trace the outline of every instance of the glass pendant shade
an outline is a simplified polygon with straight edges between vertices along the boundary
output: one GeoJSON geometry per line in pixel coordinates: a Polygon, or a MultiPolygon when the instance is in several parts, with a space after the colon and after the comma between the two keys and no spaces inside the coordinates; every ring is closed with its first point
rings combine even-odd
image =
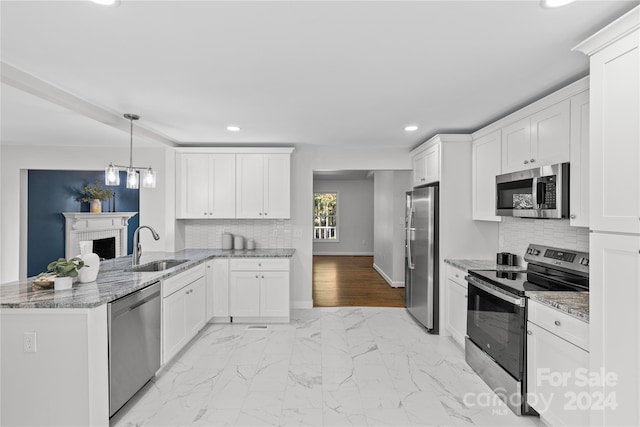
{"type": "Polygon", "coordinates": [[[105,167],[105,185],[108,186],[118,186],[120,183],[120,179],[119,172],[118,168],[111,163],[106,169],[105,167]]]}
{"type": "Polygon", "coordinates": [[[127,171],[127,175],[126,188],[131,189],[138,189],[139,187],[139,176],[136,170],[132,168],[128,168],[127,171]]]}
{"type": "Polygon", "coordinates": [[[124,117],[130,121],[130,133],[129,156],[129,166],[109,164],[105,171],[105,185],[112,186],[118,186],[120,183],[119,168],[127,170],[126,186],[127,189],[140,189],[141,180],[143,188],[156,188],[156,173],[151,167],[145,168],[138,167],[133,165],[133,121],[138,120],[140,117],[134,114],[125,114],[124,117]]]}
{"type": "Polygon", "coordinates": [[[142,180],[142,186],[145,188],[155,188],[156,186],[156,172],[150,168],[149,168],[142,172],[143,177],[142,180]]]}

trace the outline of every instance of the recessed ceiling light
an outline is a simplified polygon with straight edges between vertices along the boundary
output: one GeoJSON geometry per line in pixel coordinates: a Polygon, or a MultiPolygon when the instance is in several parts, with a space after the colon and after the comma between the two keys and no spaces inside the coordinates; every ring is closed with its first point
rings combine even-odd
{"type": "Polygon", "coordinates": [[[415,125],[405,126],[404,130],[410,132],[416,131],[418,128],[419,127],[415,125]]]}
{"type": "Polygon", "coordinates": [[[227,126],[227,130],[232,132],[236,132],[240,131],[240,128],[237,126],[227,126]]]}
{"type": "Polygon", "coordinates": [[[100,5],[107,6],[114,6],[119,5],[120,1],[121,0],[89,0],[92,2],[100,5]]]}
{"type": "Polygon", "coordinates": [[[575,1],[576,0],[541,0],[541,6],[544,8],[555,8],[564,6],[569,4],[575,1]]]}

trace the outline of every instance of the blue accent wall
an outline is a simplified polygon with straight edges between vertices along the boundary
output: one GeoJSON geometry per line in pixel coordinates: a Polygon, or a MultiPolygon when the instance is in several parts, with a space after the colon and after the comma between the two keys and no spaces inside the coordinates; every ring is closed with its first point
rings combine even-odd
{"type": "MultiPolygon", "coordinates": [[[[43,170],[28,170],[28,215],[27,272],[28,276],[33,276],[45,271],[49,262],[65,256],[65,219],[61,212],[90,212],[89,203],[82,203],[75,200],[78,196],[78,191],[88,184],[92,184],[99,180],[104,186],[104,171],[65,171],[43,170]]],[[[139,190],[126,189],[126,172],[120,172],[120,187],[108,187],[114,190],[116,202],[116,212],[139,212],[139,190]]],[[[139,214],[130,219],[128,227],[128,253],[132,254],[133,242],[133,234],[139,223],[139,214]]],[[[103,212],[109,211],[109,201],[104,201],[103,206],[103,212]]]]}

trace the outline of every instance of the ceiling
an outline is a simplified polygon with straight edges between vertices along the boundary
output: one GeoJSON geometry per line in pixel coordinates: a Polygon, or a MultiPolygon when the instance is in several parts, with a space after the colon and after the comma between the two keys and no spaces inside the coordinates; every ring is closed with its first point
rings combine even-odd
{"type": "Polygon", "coordinates": [[[589,73],[585,55],[571,51],[572,47],[639,3],[635,1],[581,1],[559,9],[542,9],[536,1],[122,1],[119,7],[102,7],[86,1],[1,1],[1,47],[3,67],[1,134],[3,144],[50,145],[128,145],[128,123],[121,118],[122,113],[140,114],[143,141],[173,145],[285,144],[300,143],[335,146],[412,148],[437,133],[469,133],[589,73]],[[5,64],[24,76],[10,81],[5,76],[5,64]],[[419,130],[410,133],[403,130],[406,125],[419,125],[419,130]],[[228,125],[240,126],[240,132],[226,131],[228,125]]]}
{"type": "Polygon", "coordinates": [[[366,170],[322,170],[324,171],[314,170],[313,175],[314,181],[333,181],[356,180],[362,180],[371,179],[373,175],[372,171],[366,170]]]}

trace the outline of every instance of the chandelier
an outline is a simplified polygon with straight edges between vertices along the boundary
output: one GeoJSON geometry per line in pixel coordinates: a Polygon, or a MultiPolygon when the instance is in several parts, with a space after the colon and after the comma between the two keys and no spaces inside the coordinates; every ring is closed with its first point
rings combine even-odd
{"type": "Polygon", "coordinates": [[[105,169],[105,185],[110,186],[116,186],[120,184],[120,177],[119,173],[120,169],[126,169],[127,173],[126,188],[131,189],[138,189],[140,184],[140,177],[142,174],[142,186],[145,188],[156,188],[156,173],[151,167],[145,168],[133,166],[132,154],[133,140],[133,120],[139,120],[140,116],[133,114],[124,114],[124,117],[130,121],[130,161],[128,166],[115,165],[111,163],[105,169]]]}

